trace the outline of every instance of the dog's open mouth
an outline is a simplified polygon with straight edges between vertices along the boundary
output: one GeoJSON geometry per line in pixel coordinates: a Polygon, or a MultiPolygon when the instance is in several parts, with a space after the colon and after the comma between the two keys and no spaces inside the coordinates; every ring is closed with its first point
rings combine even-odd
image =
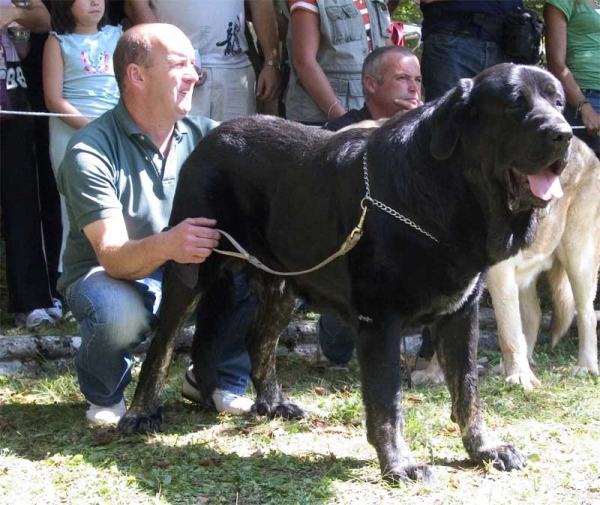
{"type": "Polygon", "coordinates": [[[558,174],[563,164],[563,160],[559,160],[533,175],[527,175],[512,166],[505,174],[506,183],[508,194],[508,207],[511,212],[516,213],[533,208],[543,208],[554,198],[559,198],[563,196],[563,191],[558,174]]]}

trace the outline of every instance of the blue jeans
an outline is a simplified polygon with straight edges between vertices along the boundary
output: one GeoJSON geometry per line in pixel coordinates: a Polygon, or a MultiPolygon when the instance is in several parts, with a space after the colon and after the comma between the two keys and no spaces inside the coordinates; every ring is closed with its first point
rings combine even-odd
{"type": "MultiPolygon", "coordinates": [[[[110,277],[102,267],[92,269],[86,276],[77,280],[65,290],[65,298],[74,316],[80,324],[82,342],[75,358],[75,362],[80,388],[87,400],[97,405],[107,406],[117,403],[122,399],[125,388],[131,381],[131,358],[129,352],[146,338],[156,326],[158,310],[161,298],[162,269],[149,278],[137,281],[120,280],[110,277]]],[[[220,326],[221,330],[235,332],[235,337],[224,352],[218,369],[219,375],[218,387],[240,394],[246,390],[250,369],[250,364],[245,345],[247,329],[252,320],[244,317],[245,324],[220,326]]],[[[243,310],[248,314],[247,304],[248,297],[242,297],[244,303],[235,306],[231,314],[222,320],[236,320],[237,311],[243,310]]]]}
{"type": "Polygon", "coordinates": [[[351,327],[345,322],[331,315],[322,315],[318,322],[318,337],[320,346],[324,356],[332,362],[339,365],[346,365],[352,358],[355,346],[355,336],[351,327]]]}
{"type": "Polygon", "coordinates": [[[479,39],[473,36],[467,36],[449,33],[435,33],[428,35],[423,44],[423,50],[421,64],[425,100],[430,101],[441,96],[455,85],[461,78],[471,78],[490,66],[508,61],[498,43],[479,39]]]}
{"type": "MultiPolygon", "coordinates": [[[[233,302],[233,309],[222,309],[216,314],[208,315],[216,318],[217,334],[224,336],[217,339],[224,339],[226,343],[221,353],[217,367],[217,388],[229,391],[242,396],[247,389],[251,365],[246,345],[246,339],[258,308],[258,299],[250,286],[247,276],[244,272],[239,271],[232,274],[234,283],[233,302]]],[[[202,332],[202,318],[207,315],[199,317],[200,332],[202,332]]]]}
{"type": "MultiPolygon", "coordinates": [[[[600,158],[600,137],[590,135],[585,128],[574,128],[573,133],[582,140],[595,151],[596,155],[600,158]]],[[[600,90],[590,90],[582,89],[583,95],[589,100],[590,104],[595,111],[600,115],[600,90]]],[[[575,117],[575,108],[567,104],[564,114],[565,117],[571,126],[584,126],[580,116],[575,117]]]]}

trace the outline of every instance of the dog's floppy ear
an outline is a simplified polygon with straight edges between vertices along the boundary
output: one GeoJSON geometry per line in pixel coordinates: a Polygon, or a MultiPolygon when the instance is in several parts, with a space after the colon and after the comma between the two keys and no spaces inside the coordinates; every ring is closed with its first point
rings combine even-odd
{"type": "Polygon", "coordinates": [[[466,111],[468,106],[469,97],[473,84],[472,79],[461,79],[457,84],[454,89],[450,91],[440,99],[441,103],[438,106],[432,118],[432,133],[430,146],[430,150],[434,158],[438,160],[444,160],[450,157],[457,145],[460,135],[460,122],[466,111]]]}

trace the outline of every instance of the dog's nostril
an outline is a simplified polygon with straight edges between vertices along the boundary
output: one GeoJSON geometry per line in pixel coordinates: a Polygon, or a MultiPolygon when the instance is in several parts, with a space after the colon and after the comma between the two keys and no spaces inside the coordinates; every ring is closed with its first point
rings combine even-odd
{"type": "Polygon", "coordinates": [[[550,138],[554,141],[559,142],[567,142],[573,137],[573,133],[570,127],[564,127],[566,128],[554,129],[549,131],[550,138]]]}

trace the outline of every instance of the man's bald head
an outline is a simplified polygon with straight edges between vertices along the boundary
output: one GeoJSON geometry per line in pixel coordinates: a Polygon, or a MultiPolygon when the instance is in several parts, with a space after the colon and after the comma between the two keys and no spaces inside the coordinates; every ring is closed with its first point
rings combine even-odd
{"type": "Polygon", "coordinates": [[[165,50],[165,44],[161,41],[178,41],[178,39],[189,44],[189,40],[180,29],[172,25],[164,23],[137,24],[125,32],[119,40],[114,53],[113,58],[114,72],[121,95],[125,93],[125,89],[127,74],[127,67],[131,64],[135,64],[147,68],[151,65],[155,56],[165,50]]]}

